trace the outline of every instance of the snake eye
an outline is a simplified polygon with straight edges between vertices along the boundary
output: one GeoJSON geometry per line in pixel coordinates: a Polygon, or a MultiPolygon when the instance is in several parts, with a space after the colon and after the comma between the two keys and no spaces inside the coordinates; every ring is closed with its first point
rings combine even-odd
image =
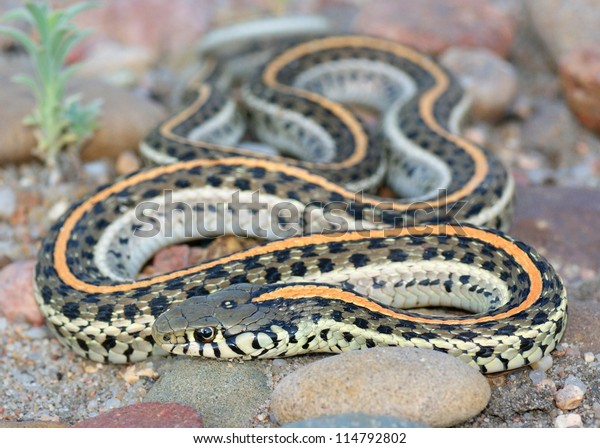
{"type": "Polygon", "coordinates": [[[211,327],[203,327],[194,331],[194,337],[197,342],[205,343],[209,343],[213,341],[216,336],[216,332],[215,328],[211,327]]]}

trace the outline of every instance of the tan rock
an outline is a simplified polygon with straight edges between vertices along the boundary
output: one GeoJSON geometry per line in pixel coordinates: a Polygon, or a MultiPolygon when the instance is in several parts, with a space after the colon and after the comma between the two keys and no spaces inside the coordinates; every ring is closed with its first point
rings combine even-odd
{"type": "Polygon", "coordinates": [[[524,4],[529,10],[529,15],[534,28],[556,61],[566,53],[577,48],[583,43],[600,42],[600,28],[598,24],[600,20],[600,11],[597,0],[527,0],[524,4]]]}
{"type": "Polygon", "coordinates": [[[477,415],[487,404],[490,398],[490,387],[484,376],[463,362],[449,355],[438,352],[411,348],[381,347],[333,356],[306,366],[285,377],[276,387],[272,395],[271,408],[273,417],[281,424],[309,418],[354,412],[399,418],[441,427],[455,425],[477,415]]]}
{"type": "Polygon", "coordinates": [[[558,391],[555,396],[555,401],[558,408],[564,410],[572,410],[576,408],[580,405],[584,398],[585,391],[576,385],[568,384],[563,388],[558,391]]]}
{"type": "Polygon", "coordinates": [[[122,175],[129,174],[140,169],[142,166],[142,162],[138,156],[134,152],[130,150],[126,150],[120,154],[117,158],[115,166],[117,174],[122,175]]]}
{"type": "MultiPolygon", "coordinates": [[[[125,89],[113,86],[97,80],[73,78],[69,86],[69,93],[81,92],[84,103],[100,97],[103,103],[99,129],[82,150],[82,160],[91,160],[105,157],[114,159],[125,149],[137,149],[139,142],[152,127],[167,116],[162,107],[125,89]]],[[[15,74],[30,71],[28,62],[22,58],[0,61],[0,104],[8,104],[12,106],[0,108],[0,164],[23,162],[31,159],[36,142],[30,129],[22,124],[23,117],[30,113],[34,107],[33,95],[26,87],[11,82],[11,77],[15,74]]]]}

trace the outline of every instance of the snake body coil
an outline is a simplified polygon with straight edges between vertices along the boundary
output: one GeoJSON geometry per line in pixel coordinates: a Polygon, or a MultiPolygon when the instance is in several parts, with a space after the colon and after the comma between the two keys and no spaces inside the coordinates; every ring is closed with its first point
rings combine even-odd
{"type": "Polygon", "coordinates": [[[534,362],[553,349],[565,329],[566,297],[562,283],[550,265],[531,248],[485,226],[507,228],[514,190],[511,176],[492,154],[456,134],[465,104],[460,86],[446,71],[424,56],[401,45],[362,36],[326,37],[297,44],[276,54],[242,89],[242,101],[252,116],[254,134],[283,152],[268,160],[237,145],[245,131],[237,106],[215,87],[221,72],[216,62],[185,109],[152,131],[141,146],[143,155],[158,166],[115,181],[74,205],[51,229],[41,248],[36,273],[36,295],[49,324],[61,340],[78,353],[96,361],[121,363],[143,360],[152,352],[154,340],[170,352],[217,357],[261,358],[317,351],[337,352],[380,345],[418,346],[446,351],[489,373],[534,362]],[[192,238],[205,238],[225,233],[241,234],[274,240],[268,244],[182,270],[145,279],[134,279],[146,260],[160,247],[192,238]],[[342,102],[361,103],[381,111],[381,131],[371,132],[342,102]],[[458,307],[475,314],[452,317],[423,315],[409,309],[429,306],[458,307]],[[374,189],[384,178],[401,198],[392,200],[354,192],[374,189]],[[470,222],[462,226],[445,223],[470,222]]]}

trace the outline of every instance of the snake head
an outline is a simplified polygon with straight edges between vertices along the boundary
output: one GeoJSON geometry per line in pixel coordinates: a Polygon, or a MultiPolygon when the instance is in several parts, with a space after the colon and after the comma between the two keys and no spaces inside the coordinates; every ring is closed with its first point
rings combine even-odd
{"type": "Polygon", "coordinates": [[[170,353],[217,358],[250,358],[257,352],[273,344],[277,337],[269,330],[261,331],[261,322],[265,321],[265,313],[260,305],[251,302],[252,298],[262,287],[249,284],[235,284],[208,295],[191,297],[172,307],[156,319],[152,328],[152,334],[157,344],[170,353]]]}

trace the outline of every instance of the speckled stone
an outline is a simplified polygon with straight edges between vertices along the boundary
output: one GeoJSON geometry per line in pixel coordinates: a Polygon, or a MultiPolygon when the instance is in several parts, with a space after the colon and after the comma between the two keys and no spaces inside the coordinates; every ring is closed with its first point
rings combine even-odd
{"type": "Polygon", "coordinates": [[[175,402],[191,406],[203,416],[205,427],[248,427],[251,419],[256,415],[259,407],[265,404],[271,391],[261,362],[232,362],[207,359],[181,357],[167,360],[162,368],[161,377],[145,397],[145,401],[175,402]]]}
{"type": "Polygon", "coordinates": [[[82,421],[76,424],[75,427],[82,428],[199,428],[203,427],[203,423],[202,419],[195,410],[187,406],[175,403],[157,403],[145,402],[114,409],[91,418],[82,421]]]}
{"type": "Polygon", "coordinates": [[[417,428],[428,427],[426,425],[396,418],[384,416],[374,416],[357,413],[345,414],[321,417],[302,420],[287,424],[282,426],[288,428],[417,428]]]}
{"type": "Polygon", "coordinates": [[[276,387],[272,395],[271,408],[272,418],[281,424],[312,418],[355,412],[421,422],[428,425],[442,427],[455,425],[476,415],[486,407],[490,397],[490,387],[484,376],[463,362],[449,355],[434,351],[410,348],[382,347],[333,356],[306,366],[285,377],[276,387]]]}

